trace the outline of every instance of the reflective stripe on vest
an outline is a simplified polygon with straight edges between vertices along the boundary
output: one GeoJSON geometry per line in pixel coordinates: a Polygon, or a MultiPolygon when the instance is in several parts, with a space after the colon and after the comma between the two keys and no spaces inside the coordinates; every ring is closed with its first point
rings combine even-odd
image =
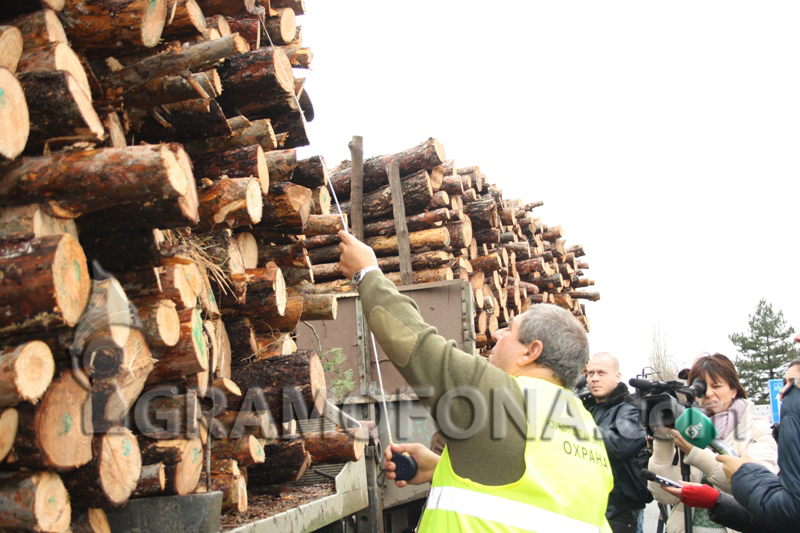
{"type": "Polygon", "coordinates": [[[470,516],[483,520],[495,522],[508,526],[539,533],[597,533],[602,530],[597,526],[533,506],[496,496],[455,487],[432,487],[428,495],[427,509],[445,511],[453,511],[461,515],[470,516]],[[529,529],[535,526],[535,530],[529,529]]]}

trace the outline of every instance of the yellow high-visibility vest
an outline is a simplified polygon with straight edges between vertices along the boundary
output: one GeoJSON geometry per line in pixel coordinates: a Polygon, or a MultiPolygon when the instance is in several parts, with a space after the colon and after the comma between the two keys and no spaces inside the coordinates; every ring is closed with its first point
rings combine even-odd
{"type": "Polygon", "coordinates": [[[498,486],[483,485],[457,475],[454,471],[446,447],[434,473],[431,489],[419,531],[427,533],[449,532],[554,533],[594,533],[611,531],[605,517],[608,496],[613,486],[613,476],[605,448],[591,416],[572,392],[547,381],[528,377],[516,377],[517,381],[526,397],[527,441],[525,452],[525,474],[514,483],[498,486]]]}

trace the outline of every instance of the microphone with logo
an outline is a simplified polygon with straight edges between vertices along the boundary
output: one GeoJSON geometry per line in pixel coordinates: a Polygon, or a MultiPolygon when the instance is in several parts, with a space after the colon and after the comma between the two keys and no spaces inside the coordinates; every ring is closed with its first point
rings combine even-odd
{"type": "Polygon", "coordinates": [[[694,446],[703,449],[709,447],[717,453],[723,455],[730,455],[734,457],[740,457],[740,455],[729,445],[719,438],[717,430],[713,423],[705,414],[698,410],[693,408],[689,408],[678,417],[675,422],[675,428],[680,432],[681,436],[694,446]]]}

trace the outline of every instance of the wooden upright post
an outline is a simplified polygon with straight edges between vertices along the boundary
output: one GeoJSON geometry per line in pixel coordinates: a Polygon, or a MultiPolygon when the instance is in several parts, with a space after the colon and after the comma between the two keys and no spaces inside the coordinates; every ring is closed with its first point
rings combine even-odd
{"type": "Polygon", "coordinates": [[[359,136],[354,136],[348,146],[351,153],[351,189],[350,202],[351,206],[350,217],[351,226],[353,234],[356,238],[363,242],[364,238],[363,207],[363,137],[359,136]]]}
{"type": "Polygon", "coordinates": [[[393,210],[398,248],[402,285],[412,285],[412,272],[409,234],[407,226],[401,181],[400,182],[399,165],[397,162],[393,162],[388,165],[387,171],[392,200],[393,210]]]}

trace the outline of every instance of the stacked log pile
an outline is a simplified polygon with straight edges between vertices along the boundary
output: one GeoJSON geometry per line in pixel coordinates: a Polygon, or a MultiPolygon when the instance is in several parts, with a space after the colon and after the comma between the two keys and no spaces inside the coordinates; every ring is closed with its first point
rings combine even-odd
{"type": "MultiPolygon", "coordinates": [[[[543,203],[504,198],[500,187],[489,182],[478,166],[459,167],[445,157],[442,145],[433,138],[417,146],[396,154],[369,158],[363,164],[363,213],[365,242],[375,250],[381,269],[389,279],[400,285],[400,263],[387,171],[390,162],[399,164],[405,212],[411,251],[412,278],[414,284],[463,278],[471,283],[475,313],[476,344],[485,353],[493,345],[492,336],[496,330],[507,325],[512,318],[535,303],[552,303],[567,309],[589,329],[589,322],[582,300],[598,300],[599,293],[580,290],[595,284],[583,276],[587,268],[582,245],[567,246],[561,226],[546,226],[533,212],[543,203]]],[[[330,234],[305,239],[317,284],[303,286],[303,290],[323,292],[347,292],[353,290],[350,281],[343,278],[338,262],[338,238],[330,234]]],[[[351,164],[346,161],[331,170],[329,178],[344,213],[350,212],[351,164]]]]}
{"type": "Polygon", "coordinates": [[[44,0],[0,7],[0,236],[0,300],[0,462],[0,524],[13,529],[107,531],[104,509],[123,507],[130,498],[222,489],[227,509],[242,511],[247,508],[248,470],[260,466],[251,485],[299,478],[311,459],[303,440],[283,430],[285,412],[306,418],[324,409],[326,385],[318,353],[298,350],[291,335],[300,320],[336,319],[336,295],[297,290],[314,279],[302,234],[335,234],[342,222],[329,216],[326,161],[320,156],[298,160],[295,148],[307,145],[306,122],[313,119],[313,106],[293,68],[309,69],[312,55],[303,44],[295,16],[304,14],[303,1],[205,0],[44,0]],[[293,463],[279,457],[303,458],[293,463]]]}

